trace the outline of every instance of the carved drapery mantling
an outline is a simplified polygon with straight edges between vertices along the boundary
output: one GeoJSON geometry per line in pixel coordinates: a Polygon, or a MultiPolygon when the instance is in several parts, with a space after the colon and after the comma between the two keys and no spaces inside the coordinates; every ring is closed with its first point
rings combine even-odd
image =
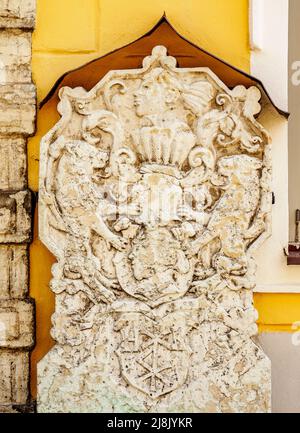
{"type": "Polygon", "coordinates": [[[52,335],[57,344],[39,364],[39,389],[38,403],[40,411],[84,411],[221,412],[268,411],[270,407],[270,362],[253,340],[257,332],[257,314],[252,304],[252,290],[255,285],[255,266],[252,253],[268,235],[270,227],[270,147],[268,134],[255,118],[260,111],[260,91],[255,87],[238,86],[230,90],[208,68],[176,68],[176,58],[167,56],[166,48],[158,45],[144,61],[141,69],[110,71],[89,93],[82,88],[61,88],[58,108],[61,119],[42,140],[40,164],[40,237],[57,259],[53,269],[52,290],[56,295],[56,309],[52,319],[52,335]]]}

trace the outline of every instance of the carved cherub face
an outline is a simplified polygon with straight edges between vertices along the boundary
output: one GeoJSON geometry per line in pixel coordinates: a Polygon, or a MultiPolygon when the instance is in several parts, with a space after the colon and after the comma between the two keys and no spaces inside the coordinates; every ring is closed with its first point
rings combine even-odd
{"type": "Polygon", "coordinates": [[[161,90],[157,84],[149,81],[147,81],[142,83],[139,89],[135,92],[134,97],[134,103],[136,110],[138,116],[142,116],[149,115],[157,113],[158,109],[162,110],[166,108],[165,105],[165,100],[162,94],[161,90]]]}
{"type": "Polygon", "coordinates": [[[178,90],[167,81],[166,73],[157,68],[148,74],[142,82],[138,90],[134,91],[134,104],[136,108],[136,112],[138,116],[147,116],[164,112],[166,110],[178,99],[179,94],[178,90]]]}

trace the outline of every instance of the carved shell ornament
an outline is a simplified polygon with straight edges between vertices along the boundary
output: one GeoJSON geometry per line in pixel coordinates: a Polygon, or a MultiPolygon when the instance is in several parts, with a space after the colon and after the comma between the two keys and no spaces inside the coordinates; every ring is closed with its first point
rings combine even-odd
{"type": "MultiPolygon", "coordinates": [[[[42,140],[40,172],[40,237],[58,261],[53,268],[52,290],[56,293],[58,306],[54,315],[52,335],[60,345],[80,348],[76,353],[78,363],[87,362],[102,314],[118,315],[113,329],[119,342],[116,349],[123,379],[149,399],[158,399],[180,387],[187,379],[191,353],[188,336],[198,322],[199,303],[204,293],[230,293],[234,296],[253,288],[255,268],[251,255],[254,248],[262,242],[269,230],[270,196],[269,136],[255,118],[260,111],[260,90],[238,86],[230,91],[209,68],[176,68],[176,58],[168,56],[165,46],[156,46],[139,69],[110,71],[92,90],[65,87],[60,90],[58,109],[61,119],[42,140]],[[159,358],[172,358],[154,377],[148,370],[150,352],[159,358]],[[149,353],[144,345],[146,338],[156,342],[149,353]],[[136,331],[134,343],[131,337],[133,323],[136,331]],[[177,336],[171,344],[170,333],[177,336]],[[180,330],[176,324],[178,320],[183,324],[180,330]]],[[[248,316],[247,334],[253,335],[254,315],[248,316]]],[[[225,307],[223,321],[230,320],[225,307]]],[[[248,311],[241,300],[241,311],[248,311]]]]}

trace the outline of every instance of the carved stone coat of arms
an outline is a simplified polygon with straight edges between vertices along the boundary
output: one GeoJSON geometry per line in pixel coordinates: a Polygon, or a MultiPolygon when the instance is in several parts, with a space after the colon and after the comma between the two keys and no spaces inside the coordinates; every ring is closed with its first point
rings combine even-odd
{"type": "Polygon", "coordinates": [[[260,90],[238,86],[230,90],[207,68],[177,68],[175,58],[167,56],[166,48],[158,45],[144,61],[141,69],[111,71],[89,92],[81,88],[61,88],[58,109],[61,119],[42,140],[40,164],[40,238],[58,260],[52,270],[51,290],[56,294],[56,308],[52,320],[52,336],[57,343],[39,364],[38,410],[42,412],[266,412],[270,405],[270,362],[255,341],[257,315],[252,303],[252,290],[255,285],[255,264],[251,253],[268,235],[270,208],[270,147],[268,134],[255,118],[260,111],[260,90]]]}

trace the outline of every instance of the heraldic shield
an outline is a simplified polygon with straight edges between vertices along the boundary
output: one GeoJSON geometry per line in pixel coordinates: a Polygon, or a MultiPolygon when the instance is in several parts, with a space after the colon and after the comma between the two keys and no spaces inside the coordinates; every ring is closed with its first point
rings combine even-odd
{"type": "MultiPolygon", "coordinates": [[[[120,361],[123,374],[127,381],[133,386],[155,399],[174,390],[184,383],[188,373],[190,362],[190,357],[192,352],[187,340],[188,333],[188,329],[191,324],[190,312],[174,312],[161,317],[150,318],[138,313],[128,313],[122,315],[116,324],[116,329],[122,333],[122,342],[118,348],[117,353],[120,361]]],[[[163,311],[159,311],[159,317],[163,311]]]]}
{"type": "Polygon", "coordinates": [[[40,164],[40,232],[42,241],[58,259],[52,270],[51,290],[55,293],[56,304],[51,334],[56,344],[39,364],[39,411],[145,412],[258,411],[269,406],[269,361],[252,339],[257,332],[256,313],[252,303],[255,269],[252,252],[262,241],[268,229],[271,200],[270,183],[270,147],[268,134],[255,118],[260,111],[260,91],[255,87],[238,86],[230,90],[207,68],[177,68],[175,58],[168,56],[165,46],[156,46],[139,69],[111,71],[92,89],[61,87],[58,109],[62,118],[42,140],[40,164]],[[245,392],[252,397],[245,401],[245,392]]]}

